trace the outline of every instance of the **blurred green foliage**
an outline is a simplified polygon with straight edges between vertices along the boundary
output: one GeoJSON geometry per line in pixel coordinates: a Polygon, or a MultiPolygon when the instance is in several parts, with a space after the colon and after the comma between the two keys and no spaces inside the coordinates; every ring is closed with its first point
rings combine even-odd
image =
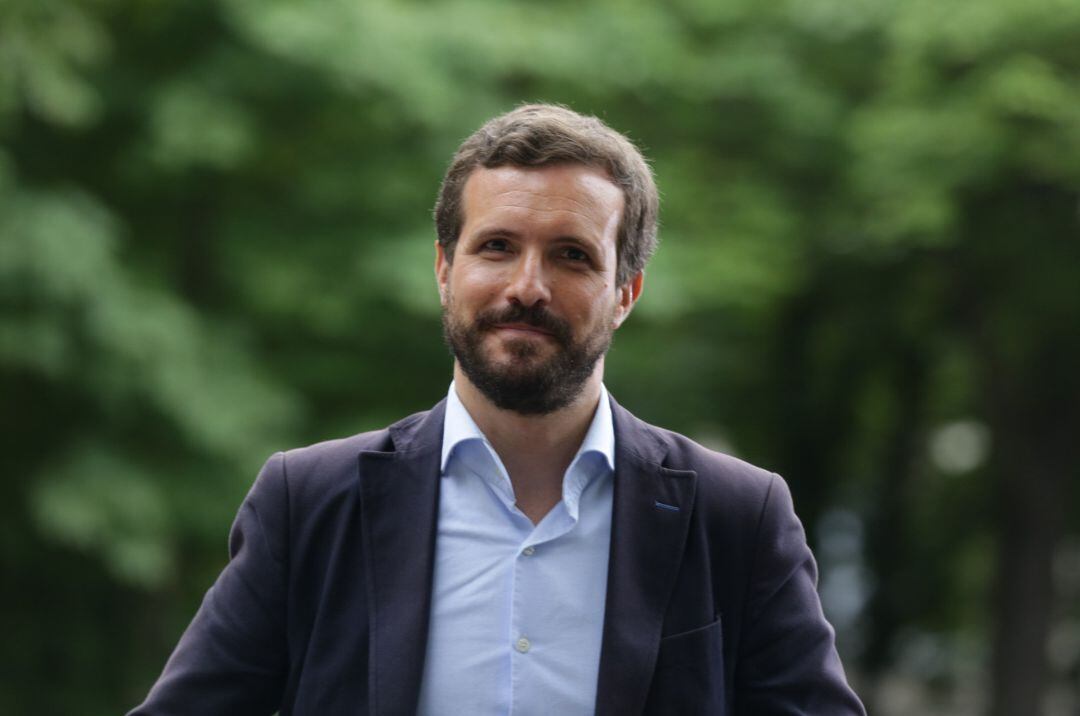
{"type": "Polygon", "coordinates": [[[927,685],[944,704],[975,687],[1002,715],[1051,689],[1076,691],[1080,641],[1064,641],[1046,662],[1045,641],[1058,629],[1080,630],[1078,579],[1053,578],[1076,554],[1080,401],[1080,4],[1069,0],[872,0],[597,2],[187,0],[0,1],[0,364],[6,498],[0,506],[1,612],[10,623],[0,654],[0,712],[112,714],[140,700],[224,559],[227,526],[262,459],[273,450],[380,426],[437,401],[450,379],[432,276],[431,206],[441,173],[458,142],[488,117],[526,100],[557,101],[599,116],[640,143],[654,163],[663,198],[662,249],[648,271],[644,300],[614,346],[607,383],[637,414],[785,473],[823,566],[822,591],[852,671],[874,710],[887,714],[897,678],[927,685]]]}

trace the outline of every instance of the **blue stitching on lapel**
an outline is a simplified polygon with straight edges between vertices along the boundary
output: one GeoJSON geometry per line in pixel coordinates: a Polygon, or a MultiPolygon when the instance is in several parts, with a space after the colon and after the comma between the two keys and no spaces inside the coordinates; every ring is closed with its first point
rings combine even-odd
{"type": "Polygon", "coordinates": [[[677,512],[681,510],[678,506],[667,504],[656,500],[654,504],[656,508],[665,510],[677,512]]]}

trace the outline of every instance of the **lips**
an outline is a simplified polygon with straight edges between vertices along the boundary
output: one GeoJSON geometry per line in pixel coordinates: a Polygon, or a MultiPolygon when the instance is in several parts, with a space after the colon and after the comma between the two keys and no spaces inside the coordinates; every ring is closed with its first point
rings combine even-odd
{"type": "Polygon", "coordinates": [[[528,334],[553,338],[554,334],[548,330],[535,325],[519,323],[502,323],[491,326],[496,330],[509,331],[519,333],[528,334]]]}
{"type": "Polygon", "coordinates": [[[545,307],[538,305],[526,308],[520,305],[512,305],[500,310],[493,309],[483,312],[477,316],[476,325],[480,330],[491,332],[499,332],[506,336],[529,337],[545,337],[563,346],[569,345],[572,339],[572,331],[568,322],[550,313],[545,307]]]}

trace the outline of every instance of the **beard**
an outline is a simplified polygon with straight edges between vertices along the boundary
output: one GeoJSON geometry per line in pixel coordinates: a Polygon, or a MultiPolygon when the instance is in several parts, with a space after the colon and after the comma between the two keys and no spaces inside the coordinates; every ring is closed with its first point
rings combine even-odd
{"type": "Polygon", "coordinates": [[[609,349],[614,331],[609,321],[601,323],[599,328],[576,342],[569,322],[555,316],[539,304],[529,307],[513,304],[504,309],[492,309],[479,313],[471,323],[456,319],[452,311],[452,296],[442,315],[444,338],[450,350],[471,382],[497,407],[524,415],[546,415],[567,406],[578,397],[599,360],[609,349]],[[548,358],[540,357],[544,348],[531,339],[511,339],[504,344],[512,360],[509,365],[497,365],[484,350],[483,342],[486,335],[494,331],[496,325],[513,323],[530,325],[548,332],[556,345],[556,352],[548,358]]]}

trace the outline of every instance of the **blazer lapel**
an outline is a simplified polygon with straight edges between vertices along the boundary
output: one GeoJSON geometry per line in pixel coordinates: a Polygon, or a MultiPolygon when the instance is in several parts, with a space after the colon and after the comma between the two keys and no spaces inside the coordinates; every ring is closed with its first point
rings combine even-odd
{"type": "Polygon", "coordinates": [[[414,713],[417,706],[428,634],[439,487],[439,461],[445,405],[443,401],[422,418],[404,421],[390,428],[394,452],[365,452],[360,455],[360,480],[365,560],[370,567],[367,571],[370,641],[369,681],[372,713],[378,714],[414,713]]]}
{"type": "Polygon", "coordinates": [[[695,472],[671,470],[660,466],[667,449],[657,431],[638,420],[612,400],[616,439],[616,461],[609,570],[596,703],[598,716],[640,713],[644,707],[658,652],[664,616],[682,557],[695,496],[696,476],[695,472]]]}

